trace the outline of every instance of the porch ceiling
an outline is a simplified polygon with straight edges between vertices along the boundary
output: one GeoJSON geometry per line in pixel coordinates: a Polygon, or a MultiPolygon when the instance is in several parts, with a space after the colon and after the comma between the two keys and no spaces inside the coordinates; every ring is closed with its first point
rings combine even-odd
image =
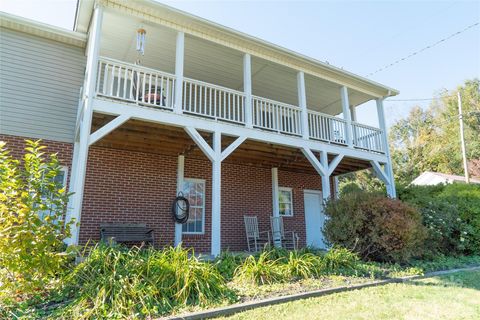
{"type": "MultiPolygon", "coordinates": [[[[138,58],[136,50],[136,30],[141,27],[147,30],[146,38],[145,55],[140,58],[141,64],[147,67],[171,73],[175,73],[175,53],[176,31],[159,25],[132,17],[106,11],[104,15],[103,30],[101,41],[100,55],[130,63],[134,63],[138,58]]],[[[227,47],[192,36],[186,34],[185,41],[185,50],[184,73],[185,77],[203,81],[237,90],[243,91],[243,53],[227,47]]],[[[252,91],[255,95],[294,105],[298,105],[296,70],[253,56],[252,61],[252,91]]],[[[306,91],[308,108],[314,110],[333,115],[339,115],[342,111],[340,96],[340,85],[306,74],[306,91]]],[[[356,106],[375,98],[352,89],[349,93],[350,104],[356,106]]]]}
{"type": "MultiPolygon", "coordinates": [[[[136,120],[130,120],[94,144],[95,146],[140,152],[160,154],[175,156],[183,154],[187,157],[209,161],[198,147],[191,139],[182,128],[168,126],[136,120]]],[[[247,140],[238,147],[224,162],[268,168],[277,167],[284,170],[313,174],[317,174],[300,150],[276,145],[247,140]]],[[[333,176],[368,168],[371,164],[367,161],[345,157],[334,171],[333,176]]],[[[101,114],[94,114],[92,125],[92,132],[109,122],[113,117],[101,114]]],[[[222,149],[226,148],[237,137],[222,136],[222,149]]],[[[211,145],[211,136],[207,133],[200,133],[211,145]]],[[[331,160],[334,155],[328,156],[331,160]]]]}

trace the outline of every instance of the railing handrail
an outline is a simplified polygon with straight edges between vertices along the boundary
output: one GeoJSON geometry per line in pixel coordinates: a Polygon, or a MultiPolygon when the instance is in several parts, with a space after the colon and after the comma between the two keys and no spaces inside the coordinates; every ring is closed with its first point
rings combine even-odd
{"type": "Polygon", "coordinates": [[[364,124],[352,121],[352,126],[356,126],[366,128],[364,129],[369,129],[379,132],[383,132],[383,130],[382,129],[371,126],[364,124]]]}
{"type": "Polygon", "coordinates": [[[177,77],[173,74],[155,69],[146,67],[144,66],[128,63],[114,59],[101,56],[100,58],[99,56],[99,62],[104,62],[108,63],[108,62],[125,67],[139,70],[162,75],[172,78],[173,78],[177,77]]]}
{"type": "Polygon", "coordinates": [[[331,115],[330,115],[316,111],[308,109],[307,108],[307,113],[310,114],[327,118],[332,119],[336,121],[338,121],[346,124],[348,122],[345,119],[339,118],[335,116],[331,115]]]}
{"type": "Polygon", "coordinates": [[[301,111],[301,108],[297,106],[286,103],[281,102],[274,100],[266,98],[253,95],[252,96],[252,100],[258,100],[262,101],[276,105],[288,108],[299,111],[301,111]]]}
{"type": "Polygon", "coordinates": [[[212,88],[223,91],[228,92],[242,96],[245,96],[244,92],[243,92],[225,87],[217,85],[202,81],[190,78],[184,77],[184,82],[189,82],[195,84],[206,86],[212,88]]]}

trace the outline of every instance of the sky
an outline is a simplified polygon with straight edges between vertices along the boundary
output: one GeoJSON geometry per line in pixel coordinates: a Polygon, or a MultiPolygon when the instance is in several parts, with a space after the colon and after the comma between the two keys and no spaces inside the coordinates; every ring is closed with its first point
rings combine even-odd
{"type": "MultiPolygon", "coordinates": [[[[176,8],[254,36],[344,69],[362,76],[366,76],[382,67],[420,50],[439,41],[480,21],[480,1],[351,1],[158,1],[176,8]]],[[[387,124],[391,125],[394,121],[407,115],[410,109],[416,105],[427,107],[430,101],[426,100],[412,101],[388,101],[396,99],[428,99],[444,89],[454,89],[466,80],[480,77],[480,24],[460,34],[369,77],[370,79],[400,90],[400,95],[385,101],[387,124]]],[[[75,14],[76,0],[0,0],[0,10],[68,29],[72,29],[75,14]]],[[[378,125],[374,103],[368,103],[357,111],[358,121],[367,124],[378,125]]]]}

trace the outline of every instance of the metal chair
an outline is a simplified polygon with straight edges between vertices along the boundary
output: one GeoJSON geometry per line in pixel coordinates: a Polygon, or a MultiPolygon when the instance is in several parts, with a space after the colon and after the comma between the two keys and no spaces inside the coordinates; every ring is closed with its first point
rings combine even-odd
{"type": "Polygon", "coordinates": [[[269,231],[259,231],[258,224],[258,220],[256,216],[244,216],[244,220],[247,240],[248,251],[255,252],[259,251],[266,246],[270,244],[270,236],[269,231]]]}
{"type": "Polygon", "coordinates": [[[271,216],[271,220],[272,236],[274,243],[278,243],[283,248],[289,250],[297,250],[298,246],[299,238],[297,233],[293,231],[284,231],[283,217],[280,216],[276,217],[271,216]]]}

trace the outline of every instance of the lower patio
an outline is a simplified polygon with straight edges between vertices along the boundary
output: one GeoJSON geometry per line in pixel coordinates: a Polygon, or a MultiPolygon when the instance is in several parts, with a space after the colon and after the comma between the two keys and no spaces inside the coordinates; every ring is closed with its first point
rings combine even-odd
{"type": "MultiPolygon", "coordinates": [[[[198,254],[211,252],[212,208],[212,164],[197,145],[182,128],[135,120],[129,120],[92,145],[89,152],[79,239],[80,244],[100,239],[100,223],[143,223],[154,230],[154,240],[156,248],[175,244],[175,225],[172,215],[172,203],[180,190],[178,186],[179,156],[184,156],[183,179],[195,193],[195,197],[190,196],[192,202],[190,222],[184,225],[181,240],[184,247],[193,247],[198,254]]],[[[300,247],[305,247],[312,238],[312,232],[320,234],[320,226],[312,230],[307,222],[311,217],[305,215],[305,192],[315,192],[321,194],[322,188],[321,178],[299,149],[246,140],[222,162],[221,187],[221,250],[240,251],[248,250],[243,216],[257,216],[259,230],[271,230],[270,218],[274,211],[273,193],[276,187],[290,196],[281,207],[285,229],[297,233],[300,247]]],[[[330,183],[332,191],[335,189],[333,176],[371,167],[368,161],[344,157],[333,172],[330,183]]],[[[113,117],[101,114],[93,114],[92,132],[109,122],[113,117]]],[[[222,140],[222,151],[236,138],[223,135],[222,140]]],[[[211,144],[212,134],[200,132],[205,141],[211,144]]],[[[312,210],[321,217],[321,195],[316,208],[312,210]]]]}

